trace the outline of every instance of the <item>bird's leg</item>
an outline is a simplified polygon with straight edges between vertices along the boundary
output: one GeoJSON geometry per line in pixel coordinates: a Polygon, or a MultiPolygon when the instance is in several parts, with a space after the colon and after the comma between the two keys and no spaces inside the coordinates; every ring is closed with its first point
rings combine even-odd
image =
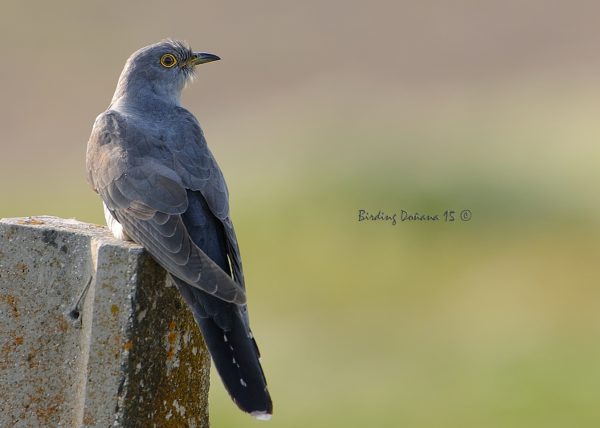
{"type": "Polygon", "coordinates": [[[82,302],[88,291],[92,281],[93,277],[91,275],[87,283],[80,293],[76,302],[67,313],[67,315],[72,322],[81,325],[81,306],[82,302]]]}

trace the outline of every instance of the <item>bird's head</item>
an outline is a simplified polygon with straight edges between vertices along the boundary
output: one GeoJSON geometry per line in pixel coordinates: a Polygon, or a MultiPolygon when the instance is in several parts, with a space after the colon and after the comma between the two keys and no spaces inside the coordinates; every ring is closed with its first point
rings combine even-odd
{"type": "Polygon", "coordinates": [[[140,49],[132,54],[127,61],[119,79],[113,101],[124,96],[131,98],[141,98],[154,95],[160,97],[166,101],[170,100],[178,104],[181,92],[185,85],[194,75],[195,66],[209,62],[220,60],[218,56],[209,53],[195,52],[184,42],[172,40],[165,40],[160,42],[140,49]]]}

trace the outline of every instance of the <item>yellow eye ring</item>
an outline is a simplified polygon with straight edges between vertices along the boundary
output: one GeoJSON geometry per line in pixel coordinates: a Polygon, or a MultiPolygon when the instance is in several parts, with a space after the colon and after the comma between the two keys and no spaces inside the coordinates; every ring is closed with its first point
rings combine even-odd
{"type": "Polygon", "coordinates": [[[160,59],[160,64],[166,68],[170,68],[174,67],[177,63],[177,60],[175,56],[169,53],[163,55],[160,59]]]}

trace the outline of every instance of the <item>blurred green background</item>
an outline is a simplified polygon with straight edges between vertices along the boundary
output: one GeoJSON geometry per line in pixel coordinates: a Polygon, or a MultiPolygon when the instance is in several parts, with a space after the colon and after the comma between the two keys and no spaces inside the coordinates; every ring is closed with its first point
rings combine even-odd
{"type": "MultiPolygon", "coordinates": [[[[186,90],[182,103],[199,117],[208,140],[229,182],[232,211],[246,267],[252,319],[276,406],[270,427],[600,427],[600,272],[599,183],[600,145],[600,6],[594,2],[527,1],[457,2],[354,1],[146,2],[43,2],[3,0],[0,13],[1,57],[0,217],[48,214],[103,224],[100,200],[86,184],[84,170],[85,147],[94,118],[107,107],[124,62],[132,51],[166,37],[186,39],[195,49],[219,54],[224,60],[201,68],[197,81],[186,90]],[[469,222],[408,223],[358,222],[358,210],[439,214],[448,209],[473,211],[469,222]]],[[[263,426],[235,409],[215,375],[211,393],[211,419],[214,427],[263,426]]]]}

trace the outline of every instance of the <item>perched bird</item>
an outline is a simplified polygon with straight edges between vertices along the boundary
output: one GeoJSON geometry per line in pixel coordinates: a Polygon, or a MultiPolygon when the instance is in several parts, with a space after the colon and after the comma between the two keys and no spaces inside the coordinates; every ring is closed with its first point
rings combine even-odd
{"type": "Polygon", "coordinates": [[[180,95],[186,83],[193,77],[196,65],[221,59],[216,55],[194,52],[182,41],[166,40],[138,50],[127,59],[109,108],[97,117],[88,143],[86,161],[89,182],[103,200],[106,220],[114,235],[121,239],[130,239],[142,245],[171,276],[198,323],[215,365],[229,394],[239,407],[259,419],[269,419],[272,413],[272,403],[259,360],[260,355],[249,326],[242,263],[236,236],[229,212],[228,190],[222,173],[206,142],[199,124],[194,115],[180,105],[180,95]]]}

